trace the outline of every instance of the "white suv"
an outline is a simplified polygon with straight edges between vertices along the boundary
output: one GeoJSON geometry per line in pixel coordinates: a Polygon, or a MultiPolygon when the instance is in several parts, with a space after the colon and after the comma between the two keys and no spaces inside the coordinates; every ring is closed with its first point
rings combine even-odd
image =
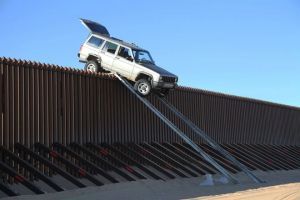
{"type": "Polygon", "coordinates": [[[86,70],[94,72],[103,72],[108,71],[117,73],[134,83],[134,88],[140,95],[145,96],[149,94],[152,89],[157,91],[161,95],[166,95],[170,89],[174,89],[177,85],[178,77],[162,68],[156,66],[149,52],[133,44],[130,44],[116,38],[110,36],[110,35],[106,28],[100,24],[89,20],[81,19],[82,24],[91,32],[87,39],[81,47],[79,53],[78,52],[79,61],[86,63],[85,68],[86,70]]]}

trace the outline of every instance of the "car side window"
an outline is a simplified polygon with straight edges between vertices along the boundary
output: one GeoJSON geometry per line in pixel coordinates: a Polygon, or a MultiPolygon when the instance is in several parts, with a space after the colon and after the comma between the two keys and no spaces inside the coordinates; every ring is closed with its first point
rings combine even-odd
{"type": "Polygon", "coordinates": [[[118,45],[115,44],[107,41],[104,46],[103,49],[103,50],[112,54],[116,54],[115,53],[117,49],[118,45]]]}
{"type": "Polygon", "coordinates": [[[129,48],[126,48],[121,46],[119,49],[118,56],[122,57],[130,61],[133,61],[133,57],[131,52],[129,48]]]}
{"type": "Polygon", "coordinates": [[[88,40],[88,44],[95,47],[100,47],[103,42],[103,40],[99,38],[93,36],[88,40]]]}

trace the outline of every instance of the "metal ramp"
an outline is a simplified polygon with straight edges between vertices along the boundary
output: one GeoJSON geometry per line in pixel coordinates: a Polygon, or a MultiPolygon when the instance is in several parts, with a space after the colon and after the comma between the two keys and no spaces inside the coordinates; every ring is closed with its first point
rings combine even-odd
{"type": "MultiPolygon", "coordinates": [[[[238,181],[233,177],[231,173],[230,173],[217,162],[207,153],[203,150],[196,144],[183,132],[173,123],[164,115],[151,103],[147,99],[142,97],[138,94],[136,92],[130,83],[125,79],[118,74],[114,74],[127,89],[132,93],[141,101],[158,117],[166,124],[177,134],[188,144],[206,160],[228,179],[231,183],[237,183],[238,181]]],[[[237,166],[248,176],[257,183],[261,183],[264,182],[257,177],[244,165],[232,156],[224,149],[219,145],[203,131],[193,123],[186,117],[181,113],[172,105],[168,102],[164,98],[158,97],[161,102],[173,112],[176,116],[182,120],[199,136],[203,139],[213,148],[219,152],[229,160],[237,166]]]]}

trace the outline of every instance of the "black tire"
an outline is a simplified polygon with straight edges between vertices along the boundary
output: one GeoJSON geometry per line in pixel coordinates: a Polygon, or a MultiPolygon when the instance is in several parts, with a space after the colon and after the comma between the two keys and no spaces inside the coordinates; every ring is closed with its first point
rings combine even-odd
{"type": "Polygon", "coordinates": [[[85,66],[85,70],[91,72],[96,72],[96,73],[100,71],[100,69],[99,64],[95,61],[91,60],[87,62],[85,66]]]}
{"type": "Polygon", "coordinates": [[[151,86],[150,82],[146,79],[141,79],[137,81],[134,85],[135,92],[136,90],[138,94],[142,96],[146,96],[150,94],[151,90],[151,86]]]}

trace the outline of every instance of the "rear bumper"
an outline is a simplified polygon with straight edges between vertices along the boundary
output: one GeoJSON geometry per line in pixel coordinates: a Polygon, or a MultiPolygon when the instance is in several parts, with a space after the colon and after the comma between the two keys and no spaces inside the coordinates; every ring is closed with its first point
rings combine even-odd
{"type": "Polygon", "coordinates": [[[79,59],[79,62],[86,63],[86,59],[80,56],[82,55],[79,53],[77,55],[79,59]]]}

